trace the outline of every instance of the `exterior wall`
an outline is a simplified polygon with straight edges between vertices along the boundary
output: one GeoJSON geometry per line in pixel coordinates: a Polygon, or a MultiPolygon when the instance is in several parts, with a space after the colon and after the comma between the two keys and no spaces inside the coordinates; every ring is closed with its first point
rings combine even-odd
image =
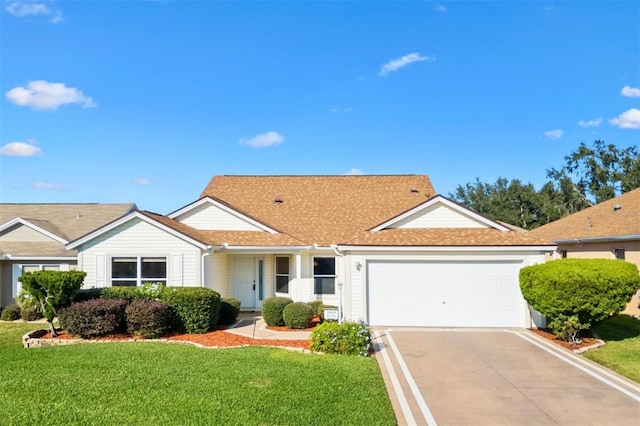
{"type": "Polygon", "coordinates": [[[0,241],[9,242],[49,242],[56,241],[51,238],[27,226],[21,224],[17,224],[0,234],[0,241]]]}
{"type": "Polygon", "coordinates": [[[487,226],[442,204],[435,204],[407,218],[406,218],[390,227],[391,228],[486,228],[487,226]]]}
{"type": "MultiPolygon", "coordinates": [[[[366,261],[378,260],[403,261],[405,260],[416,261],[516,261],[522,262],[522,267],[544,262],[545,257],[543,252],[517,252],[513,251],[495,252],[409,252],[373,252],[355,251],[347,253],[345,269],[349,279],[344,292],[345,298],[344,303],[346,320],[354,321],[367,320],[367,292],[366,261]]],[[[526,322],[536,327],[544,326],[543,318],[536,312],[532,310],[532,315],[525,318],[526,322]]],[[[523,298],[522,303],[526,303],[523,298]]]]}
{"type": "Polygon", "coordinates": [[[246,231],[259,231],[259,228],[237,216],[209,203],[206,203],[175,218],[177,220],[190,226],[197,229],[208,230],[223,230],[246,231]]]}
{"type": "Polygon", "coordinates": [[[53,260],[49,261],[45,260],[24,260],[18,261],[2,260],[0,263],[0,306],[6,306],[15,303],[14,292],[14,287],[18,277],[21,272],[20,266],[27,265],[58,265],[60,270],[70,270],[77,269],[77,262],[74,260],[67,260],[63,261],[57,260],[53,260]]]}
{"type": "Polygon", "coordinates": [[[181,275],[181,286],[200,286],[200,275],[201,253],[200,249],[167,232],[139,219],[134,219],[92,240],[78,248],[82,261],[80,268],[87,273],[84,288],[99,287],[101,282],[104,281],[104,286],[110,286],[111,268],[111,256],[150,256],[167,257],[167,271],[168,285],[172,285],[171,278],[175,271],[172,255],[181,255],[181,275]],[[96,275],[104,273],[105,277],[101,279],[96,275]]]}
{"type": "Polygon", "coordinates": [[[218,292],[221,296],[226,298],[230,297],[230,279],[229,256],[224,252],[215,252],[205,258],[205,286],[218,292]]]}

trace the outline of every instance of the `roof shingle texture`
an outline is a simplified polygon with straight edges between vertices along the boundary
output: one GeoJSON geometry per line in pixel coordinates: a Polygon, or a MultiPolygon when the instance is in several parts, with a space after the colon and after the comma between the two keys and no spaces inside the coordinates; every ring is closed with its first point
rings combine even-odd
{"type": "Polygon", "coordinates": [[[481,229],[477,228],[434,228],[430,229],[387,229],[376,232],[363,232],[343,245],[380,246],[394,246],[398,245],[409,246],[531,246],[535,245],[544,246],[553,244],[543,239],[534,237],[524,232],[510,231],[502,231],[492,228],[481,229]]]}
{"type": "Polygon", "coordinates": [[[357,232],[369,229],[422,203],[436,194],[428,177],[423,175],[368,175],[364,176],[214,176],[200,197],[211,197],[232,206],[239,211],[279,231],[307,244],[315,243],[325,246],[346,241],[353,237],[357,232]]]}
{"type": "Polygon", "coordinates": [[[575,239],[620,236],[640,235],[640,187],[620,196],[603,202],[538,228],[531,231],[531,235],[553,241],[575,239]]]}

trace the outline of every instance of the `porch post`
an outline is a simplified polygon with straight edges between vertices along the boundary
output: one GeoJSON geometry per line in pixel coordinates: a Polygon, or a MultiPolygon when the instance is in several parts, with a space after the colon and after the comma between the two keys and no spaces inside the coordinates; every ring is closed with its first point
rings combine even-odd
{"type": "MultiPolygon", "coordinates": [[[[302,256],[301,251],[298,251],[295,255],[295,277],[294,277],[296,293],[300,293],[298,289],[301,284],[302,272],[301,274],[302,260],[302,256]]],[[[296,299],[295,294],[293,298],[294,300],[296,299]]]]}

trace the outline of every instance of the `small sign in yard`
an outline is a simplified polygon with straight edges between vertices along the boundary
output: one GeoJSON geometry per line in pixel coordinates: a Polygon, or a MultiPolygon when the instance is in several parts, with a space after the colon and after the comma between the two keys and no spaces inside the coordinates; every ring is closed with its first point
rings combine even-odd
{"type": "Polygon", "coordinates": [[[339,317],[338,313],[338,309],[332,309],[334,308],[330,309],[324,309],[323,312],[325,321],[326,320],[333,320],[338,321],[339,317]]]}

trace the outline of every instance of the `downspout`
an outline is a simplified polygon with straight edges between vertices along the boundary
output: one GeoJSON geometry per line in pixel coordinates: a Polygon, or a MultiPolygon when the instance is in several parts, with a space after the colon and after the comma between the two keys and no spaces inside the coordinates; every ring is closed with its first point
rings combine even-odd
{"type": "MultiPolygon", "coordinates": [[[[339,290],[339,298],[338,309],[339,323],[341,324],[343,321],[343,295],[344,281],[337,283],[339,290]]],[[[345,280],[346,278],[346,263],[344,258],[344,254],[340,253],[336,245],[332,244],[330,247],[334,250],[334,253],[342,258],[342,279],[345,280]]]]}
{"type": "Polygon", "coordinates": [[[201,287],[205,287],[205,265],[204,261],[205,257],[206,257],[212,254],[212,246],[206,246],[206,251],[201,256],[201,287]]]}

